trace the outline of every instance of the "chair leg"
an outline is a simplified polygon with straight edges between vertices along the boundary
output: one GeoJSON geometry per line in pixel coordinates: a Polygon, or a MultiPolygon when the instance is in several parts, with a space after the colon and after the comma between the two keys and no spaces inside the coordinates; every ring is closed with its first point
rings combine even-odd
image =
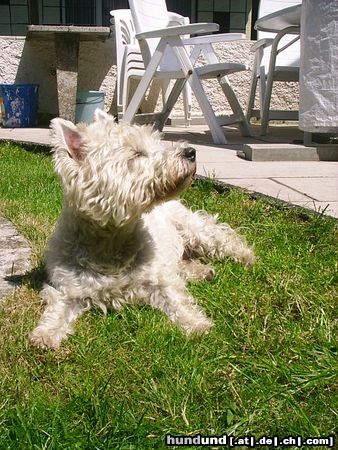
{"type": "Polygon", "coordinates": [[[273,73],[271,74],[269,73],[267,80],[264,98],[262,111],[261,118],[261,135],[266,135],[268,131],[269,121],[269,114],[271,98],[272,93],[273,77],[273,73]]]}
{"type": "MultiPolygon", "coordinates": [[[[234,118],[238,121],[233,123],[238,123],[240,131],[243,136],[251,136],[251,132],[249,124],[244,114],[241,106],[229,82],[228,78],[225,76],[218,80],[225,96],[227,99],[232,110],[234,114],[234,118]]],[[[208,63],[211,64],[218,64],[219,60],[211,44],[205,44],[200,50],[208,63]]],[[[197,52],[193,54],[194,60],[197,56],[197,52]]]]}
{"type": "Polygon", "coordinates": [[[268,74],[266,80],[266,85],[265,82],[265,76],[261,73],[260,77],[261,85],[261,98],[263,95],[263,102],[261,102],[261,135],[266,135],[268,131],[269,119],[269,113],[271,100],[272,90],[274,75],[277,53],[278,44],[279,40],[275,39],[271,47],[270,59],[269,64],[268,74]]]}
{"type": "Polygon", "coordinates": [[[303,140],[304,146],[309,146],[313,145],[312,138],[312,133],[310,132],[304,132],[304,135],[303,140]]]}
{"type": "Polygon", "coordinates": [[[219,80],[219,82],[224,94],[226,97],[234,113],[234,115],[238,117],[238,125],[242,136],[251,136],[251,130],[248,122],[245,116],[241,106],[226,76],[219,80]]]}
{"type": "Polygon", "coordinates": [[[264,105],[266,90],[266,81],[267,77],[262,67],[258,78],[259,84],[259,88],[260,108],[260,114],[259,118],[262,119],[263,115],[264,105]]]}
{"type": "Polygon", "coordinates": [[[253,112],[255,101],[257,86],[258,79],[257,72],[257,64],[258,66],[257,58],[255,58],[253,67],[252,71],[251,82],[250,80],[249,96],[246,111],[246,117],[249,124],[250,124],[250,120],[253,114],[253,112]]]}
{"type": "Polygon", "coordinates": [[[178,79],[176,80],[172,89],[165,103],[164,103],[160,118],[157,123],[157,127],[160,132],[163,128],[175,104],[185,85],[187,80],[184,78],[182,79],[178,79]]]}
{"type": "Polygon", "coordinates": [[[253,74],[250,87],[248,102],[246,110],[246,117],[249,123],[250,123],[250,119],[252,118],[253,114],[254,105],[256,92],[257,88],[257,77],[253,74]]]}
{"type": "Polygon", "coordinates": [[[155,111],[158,100],[161,90],[161,86],[158,79],[153,79],[150,85],[147,95],[147,97],[143,99],[143,101],[141,104],[140,109],[142,113],[152,113],[155,111]]]}
{"type": "Polygon", "coordinates": [[[221,127],[218,123],[217,118],[213,111],[204,91],[202,84],[195,71],[191,75],[188,79],[188,81],[203,113],[206,121],[211,133],[214,143],[219,145],[223,145],[227,143],[224,133],[221,127]]]}
{"type": "MultiPolygon", "coordinates": [[[[191,118],[191,91],[190,86],[186,84],[182,91],[183,101],[184,110],[185,124],[186,126],[190,126],[191,118]]],[[[169,81],[165,80],[161,80],[162,91],[163,107],[167,102],[171,93],[169,89],[170,85],[169,81]]]]}
{"type": "Polygon", "coordinates": [[[118,96],[117,83],[115,85],[115,90],[114,90],[112,102],[111,107],[109,113],[118,118],[118,121],[122,114],[122,104],[120,103],[119,102],[118,96]]]}
{"type": "Polygon", "coordinates": [[[162,92],[162,101],[163,105],[166,103],[168,98],[170,94],[170,90],[169,89],[170,85],[170,81],[166,79],[164,79],[160,81],[162,92]]]}
{"type": "Polygon", "coordinates": [[[191,115],[192,105],[191,92],[190,85],[186,84],[182,92],[183,96],[184,111],[185,123],[186,127],[189,127],[191,123],[191,115]]]}
{"type": "Polygon", "coordinates": [[[166,46],[166,42],[162,39],[154,53],[152,58],[131,100],[124,114],[123,119],[125,122],[133,123],[136,113],[142,101],[151,82],[153,78],[157,68],[163,56],[164,51],[166,46]]]}
{"type": "Polygon", "coordinates": [[[181,40],[177,37],[172,36],[167,40],[171,42],[171,47],[181,65],[183,71],[186,75],[187,79],[203,113],[215,144],[226,144],[227,142],[222,129],[207,98],[201,82],[184,47],[181,40]]]}

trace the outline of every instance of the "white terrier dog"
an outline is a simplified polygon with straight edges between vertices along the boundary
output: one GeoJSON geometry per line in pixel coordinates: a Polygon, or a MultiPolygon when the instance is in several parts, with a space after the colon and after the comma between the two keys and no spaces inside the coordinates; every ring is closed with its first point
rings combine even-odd
{"type": "Polygon", "coordinates": [[[208,331],[213,323],[199,308],[186,289],[186,280],[212,279],[213,269],[199,261],[205,258],[223,259],[229,256],[246,264],[253,263],[254,256],[244,239],[227,225],[215,223],[217,218],[202,212],[193,212],[174,199],[190,185],[196,171],[195,150],[183,143],[168,145],[160,140],[160,134],[145,126],[133,126],[115,123],[113,117],[97,110],[93,124],[76,126],[64,119],[53,119],[52,124],[55,168],[61,179],[64,193],[63,210],[46,252],[46,264],[49,280],[40,295],[47,305],[38,325],[31,335],[32,342],[39,347],[57,348],[65,337],[72,332],[75,320],[85,311],[96,305],[105,312],[109,309],[119,309],[125,304],[148,304],[163,311],[173,323],[178,324],[189,334],[208,331]]]}

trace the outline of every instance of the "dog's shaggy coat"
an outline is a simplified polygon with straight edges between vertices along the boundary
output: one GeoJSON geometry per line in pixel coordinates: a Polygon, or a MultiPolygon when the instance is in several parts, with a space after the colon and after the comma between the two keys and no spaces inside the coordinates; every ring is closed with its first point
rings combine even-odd
{"type": "Polygon", "coordinates": [[[93,124],[76,126],[62,119],[54,119],[52,123],[55,169],[61,179],[64,195],[64,206],[54,234],[50,239],[45,258],[49,280],[41,292],[46,308],[38,325],[31,335],[32,342],[39,347],[57,348],[65,337],[72,332],[75,319],[94,305],[102,309],[119,309],[125,304],[146,303],[165,312],[171,321],[180,325],[186,333],[207,332],[213,322],[202,312],[186,289],[186,280],[212,279],[213,269],[200,261],[206,258],[223,259],[229,256],[246,264],[253,263],[253,252],[247,245],[244,238],[240,236],[226,224],[217,224],[215,217],[202,212],[192,212],[175,199],[191,182],[196,170],[195,150],[182,143],[169,145],[161,141],[159,134],[148,127],[116,124],[111,116],[97,110],[93,124]]]}

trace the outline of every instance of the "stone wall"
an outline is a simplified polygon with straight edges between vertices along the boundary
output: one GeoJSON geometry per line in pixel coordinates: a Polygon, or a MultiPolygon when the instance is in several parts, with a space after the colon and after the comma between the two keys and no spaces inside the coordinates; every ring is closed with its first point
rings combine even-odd
{"type": "MultiPolygon", "coordinates": [[[[53,41],[26,40],[22,37],[0,37],[0,83],[38,83],[40,87],[39,110],[40,115],[53,116],[58,115],[56,81],[55,54],[53,41]]],[[[105,43],[99,42],[81,42],[80,47],[78,90],[101,90],[105,92],[105,110],[114,114],[116,108],[114,99],[116,68],[115,46],[114,39],[110,38],[105,43]]],[[[247,64],[251,69],[253,62],[253,54],[249,51],[253,41],[239,41],[237,42],[217,44],[216,49],[221,61],[231,61],[247,64]]],[[[298,84],[288,83],[277,83],[273,95],[272,106],[285,109],[293,109],[298,107],[298,84]]],[[[247,102],[250,81],[251,70],[230,75],[229,78],[244,110],[247,102]]],[[[229,108],[216,80],[205,81],[208,98],[217,112],[229,113],[229,108]]],[[[180,100],[171,115],[175,116],[183,116],[182,103],[180,100]]],[[[197,102],[193,97],[193,116],[198,116],[200,112],[197,102]]]]}

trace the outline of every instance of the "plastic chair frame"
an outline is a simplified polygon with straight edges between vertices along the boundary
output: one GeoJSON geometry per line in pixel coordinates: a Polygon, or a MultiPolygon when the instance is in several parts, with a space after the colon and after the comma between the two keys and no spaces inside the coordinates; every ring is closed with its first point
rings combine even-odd
{"type": "MultiPolygon", "coordinates": [[[[198,102],[216,144],[223,144],[227,142],[221,126],[237,123],[243,135],[250,135],[250,128],[236,96],[231,87],[226,75],[247,69],[246,65],[233,63],[220,63],[211,44],[215,42],[236,40],[246,38],[243,34],[238,33],[230,34],[195,37],[188,39],[184,39],[184,35],[212,33],[219,30],[219,25],[210,23],[197,23],[193,24],[169,27],[140,32],[136,34],[146,67],[145,73],[138,86],[132,98],[124,115],[123,119],[131,123],[135,121],[140,122],[152,120],[158,129],[162,129],[176,102],[179,95],[186,83],[189,84],[198,102]],[[167,100],[160,113],[154,113],[151,117],[137,114],[138,109],[144,97],[151,82],[154,78],[171,80],[175,80],[167,100]],[[211,78],[217,79],[233,111],[231,115],[216,117],[203,88],[201,80],[211,78]],[[179,66],[172,70],[161,70],[160,63],[165,61],[164,57],[166,48],[170,48],[179,66]],[[201,52],[206,59],[207,65],[195,67],[196,59],[201,52]],[[158,38],[157,46],[153,51],[149,48],[147,39],[158,38]],[[190,46],[193,46],[191,54],[190,50],[190,46]]],[[[130,7],[133,15],[133,2],[130,0],[130,7]]],[[[134,12],[137,18],[136,4],[134,12]]]]}

